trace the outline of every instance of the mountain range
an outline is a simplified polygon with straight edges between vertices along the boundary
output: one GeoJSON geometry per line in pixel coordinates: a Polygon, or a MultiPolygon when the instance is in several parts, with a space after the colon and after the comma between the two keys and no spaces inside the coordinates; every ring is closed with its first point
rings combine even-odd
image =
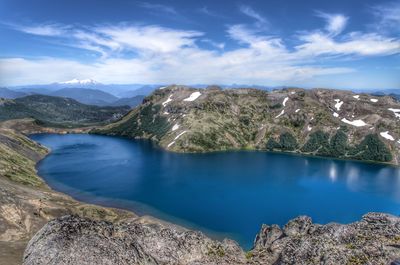
{"type": "MultiPolygon", "coordinates": [[[[120,104],[125,104],[131,107],[136,107],[144,97],[149,95],[155,90],[165,85],[157,84],[104,84],[92,79],[78,79],[74,78],[72,80],[48,84],[19,86],[4,88],[0,88],[0,97],[11,99],[33,94],[39,94],[53,96],[59,96],[74,99],[82,103],[101,106],[111,105],[109,106],[116,106],[120,104]]],[[[224,89],[257,88],[261,90],[270,91],[288,88],[296,88],[293,86],[267,86],[257,85],[235,84],[218,86],[224,89]]],[[[400,98],[400,89],[370,90],[362,90],[358,89],[353,91],[359,93],[371,93],[377,95],[389,95],[398,99],[400,98]]],[[[195,84],[190,87],[202,89],[209,87],[209,85],[203,84],[195,84]]]]}
{"type": "Polygon", "coordinates": [[[79,102],[85,104],[101,106],[118,106],[127,105],[131,107],[134,107],[140,104],[145,95],[149,94],[156,88],[153,86],[146,86],[140,87],[135,90],[118,90],[118,96],[112,94],[106,91],[111,90],[108,85],[104,85],[91,79],[83,80],[74,79],[69,81],[44,85],[38,85],[9,88],[0,88],[0,98],[13,99],[30,95],[34,95],[36,94],[41,95],[54,96],[74,99],[79,102]]]}

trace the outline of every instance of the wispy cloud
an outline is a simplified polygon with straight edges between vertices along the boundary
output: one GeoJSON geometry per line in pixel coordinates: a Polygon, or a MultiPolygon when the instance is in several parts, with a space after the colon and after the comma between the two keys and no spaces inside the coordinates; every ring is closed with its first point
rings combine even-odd
{"type": "Polygon", "coordinates": [[[347,17],[342,14],[330,14],[319,11],[318,10],[317,15],[318,16],[326,20],[326,24],[325,28],[329,34],[336,36],[337,35],[341,33],[342,33],[346,26],[348,21],[348,17],[347,17]]]}
{"type": "Polygon", "coordinates": [[[138,5],[143,8],[158,12],[162,12],[167,13],[174,15],[176,15],[179,13],[173,7],[161,4],[157,4],[146,2],[138,2],[138,5]]]}
{"type": "Polygon", "coordinates": [[[391,2],[384,4],[373,6],[371,9],[373,13],[377,18],[378,19],[378,23],[377,25],[379,29],[387,29],[394,30],[398,32],[400,31],[400,1],[398,0],[397,1],[391,2]]]}
{"type": "Polygon", "coordinates": [[[211,10],[206,6],[204,6],[202,7],[197,9],[197,12],[201,13],[208,16],[213,17],[225,18],[225,16],[221,14],[215,12],[211,10]]]}
{"type": "Polygon", "coordinates": [[[62,25],[49,23],[50,24],[43,24],[35,26],[23,26],[12,24],[7,24],[10,26],[20,31],[30,34],[44,36],[58,36],[64,34],[67,29],[67,27],[62,25]]]}
{"type": "Polygon", "coordinates": [[[256,20],[256,21],[259,25],[263,25],[264,26],[268,24],[269,24],[268,20],[260,14],[253,9],[252,7],[245,5],[240,5],[239,8],[240,12],[241,12],[246,15],[256,20]]]}

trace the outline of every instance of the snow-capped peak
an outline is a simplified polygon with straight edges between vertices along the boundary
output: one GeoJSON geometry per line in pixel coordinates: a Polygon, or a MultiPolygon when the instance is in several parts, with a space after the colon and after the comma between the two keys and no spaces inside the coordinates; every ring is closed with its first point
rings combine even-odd
{"type": "Polygon", "coordinates": [[[100,83],[92,79],[84,79],[80,80],[75,78],[76,79],[74,79],[67,81],[58,83],[61,84],[74,84],[87,85],[96,84],[100,84],[100,83]]]}

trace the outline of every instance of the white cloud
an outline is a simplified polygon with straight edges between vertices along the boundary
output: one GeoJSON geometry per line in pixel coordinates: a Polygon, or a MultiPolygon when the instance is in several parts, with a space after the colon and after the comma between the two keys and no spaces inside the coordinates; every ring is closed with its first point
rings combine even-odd
{"type": "Polygon", "coordinates": [[[66,28],[65,26],[61,26],[57,24],[42,24],[44,25],[32,26],[23,26],[11,25],[11,26],[20,31],[30,34],[44,36],[57,36],[61,35],[65,32],[66,28]]]}
{"type": "Polygon", "coordinates": [[[249,6],[245,5],[241,5],[239,8],[240,11],[244,14],[256,20],[258,23],[263,24],[267,24],[268,22],[266,18],[265,18],[257,12],[252,8],[249,6]]]}
{"type": "MultiPolygon", "coordinates": [[[[50,36],[63,44],[91,51],[99,55],[94,63],[84,63],[73,60],[52,58],[27,59],[21,58],[0,58],[1,85],[12,85],[42,83],[47,83],[75,78],[92,78],[104,83],[182,83],[186,84],[201,83],[239,83],[273,85],[279,83],[289,84],[298,81],[307,81],[320,77],[354,72],[356,69],[340,66],[340,61],[336,61],[335,68],[323,62],[332,62],[333,58],[346,58],[391,55],[400,53],[400,40],[373,33],[352,32],[345,34],[341,34],[346,24],[347,19],[343,20],[344,16],[324,14],[324,18],[328,21],[325,29],[317,29],[311,32],[304,32],[298,35],[300,44],[289,48],[282,37],[263,34],[257,24],[252,26],[241,24],[228,26],[227,34],[238,47],[226,49],[223,43],[215,42],[199,31],[174,29],[153,25],[121,24],[91,27],[53,26],[54,31],[28,31],[32,34],[50,36]],[[209,43],[211,47],[203,48],[197,44],[201,42],[209,43]],[[56,29],[62,30],[64,34],[58,35],[56,29]]],[[[17,27],[21,31],[28,32],[22,27],[17,27]]],[[[255,18],[259,23],[263,20],[255,18]]],[[[248,14],[254,14],[245,9],[248,14]]]]}
{"type": "MultiPolygon", "coordinates": [[[[176,51],[183,48],[195,46],[195,38],[204,35],[201,32],[195,31],[176,30],[157,26],[108,26],[106,27],[100,27],[94,28],[94,32],[103,36],[102,40],[111,40],[116,43],[127,49],[133,49],[141,51],[150,51],[160,53],[166,53],[176,51]]],[[[101,43],[95,41],[93,42],[101,45],[105,42],[101,43]]]]}
{"type": "Polygon", "coordinates": [[[335,36],[339,34],[344,30],[346,26],[349,18],[341,14],[330,14],[322,12],[317,12],[317,16],[318,16],[326,20],[326,24],[325,28],[328,32],[330,35],[334,35],[335,36]]]}
{"type": "Polygon", "coordinates": [[[319,32],[315,32],[313,33],[308,33],[299,37],[304,43],[296,47],[298,54],[302,54],[304,56],[314,56],[329,55],[344,56],[348,55],[369,56],[377,56],[390,55],[400,53],[400,39],[384,37],[374,33],[365,34],[358,32],[352,32],[345,36],[342,41],[337,41],[330,36],[319,32]]]}
{"type": "Polygon", "coordinates": [[[394,1],[385,4],[379,5],[372,7],[372,11],[374,14],[378,19],[378,29],[382,29],[389,28],[389,29],[399,31],[400,29],[400,1],[394,1]]]}

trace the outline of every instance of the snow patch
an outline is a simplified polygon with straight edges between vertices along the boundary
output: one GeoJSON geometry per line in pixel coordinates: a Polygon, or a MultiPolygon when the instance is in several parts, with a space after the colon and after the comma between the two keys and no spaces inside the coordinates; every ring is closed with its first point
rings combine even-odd
{"type": "Polygon", "coordinates": [[[334,99],[335,103],[336,102],[335,107],[339,112],[342,105],[344,102],[339,99],[334,99]]]}
{"type": "Polygon", "coordinates": [[[174,143],[175,145],[175,141],[181,136],[187,132],[188,131],[184,131],[182,132],[176,136],[172,142],[167,145],[167,147],[169,147],[173,145],[174,143]]]}
{"type": "Polygon", "coordinates": [[[188,131],[184,131],[182,132],[175,137],[174,140],[176,140],[181,136],[187,132],[188,131]]]}
{"type": "Polygon", "coordinates": [[[283,110],[282,110],[279,115],[278,115],[274,118],[278,118],[283,115],[285,111],[283,110]]]}
{"type": "Polygon", "coordinates": [[[173,94],[169,95],[168,99],[161,104],[165,107],[168,103],[172,101],[172,95],[173,94]]]}
{"type": "Polygon", "coordinates": [[[388,110],[393,112],[396,117],[399,118],[400,118],[400,109],[396,109],[390,108],[388,110]]]}
{"type": "Polygon", "coordinates": [[[380,135],[386,139],[392,141],[396,140],[389,134],[389,131],[384,131],[386,132],[381,132],[380,135]]]}
{"type": "Polygon", "coordinates": [[[358,127],[362,127],[367,125],[364,121],[360,120],[358,120],[350,121],[345,118],[344,117],[341,121],[348,124],[358,127]]]}
{"type": "Polygon", "coordinates": [[[100,83],[92,79],[86,79],[80,80],[75,78],[76,79],[74,79],[67,81],[58,83],[61,84],[79,84],[83,85],[96,84],[100,84],[100,83]]]}
{"type": "Polygon", "coordinates": [[[333,114],[334,117],[339,117],[339,114],[335,112],[333,114]]]}
{"type": "Polygon", "coordinates": [[[298,113],[300,110],[301,109],[297,109],[296,108],[295,113],[298,113]]]}
{"type": "Polygon", "coordinates": [[[200,92],[194,92],[187,98],[183,100],[186,101],[193,101],[197,99],[201,94],[200,92]]]}
{"type": "Polygon", "coordinates": [[[175,124],[172,128],[172,131],[174,131],[178,129],[179,129],[179,124],[175,124]]]}
{"type": "Polygon", "coordinates": [[[162,90],[166,88],[168,86],[163,86],[158,88],[160,89],[158,90],[162,90]]]}
{"type": "Polygon", "coordinates": [[[358,101],[360,96],[359,95],[354,95],[353,98],[357,99],[358,101]]]}
{"type": "Polygon", "coordinates": [[[312,127],[309,125],[308,124],[307,130],[310,131],[312,130],[312,127]]]}
{"type": "Polygon", "coordinates": [[[375,103],[378,102],[378,99],[373,99],[375,98],[371,99],[370,100],[370,101],[375,103]]]}
{"type": "Polygon", "coordinates": [[[166,111],[165,110],[163,114],[165,115],[169,115],[170,114],[166,111]]]}
{"type": "Polygon", "coordinates": [[[287,96],[283,101],[283,106],[286,106],[286,104],[289,99],[287,96]]]}

